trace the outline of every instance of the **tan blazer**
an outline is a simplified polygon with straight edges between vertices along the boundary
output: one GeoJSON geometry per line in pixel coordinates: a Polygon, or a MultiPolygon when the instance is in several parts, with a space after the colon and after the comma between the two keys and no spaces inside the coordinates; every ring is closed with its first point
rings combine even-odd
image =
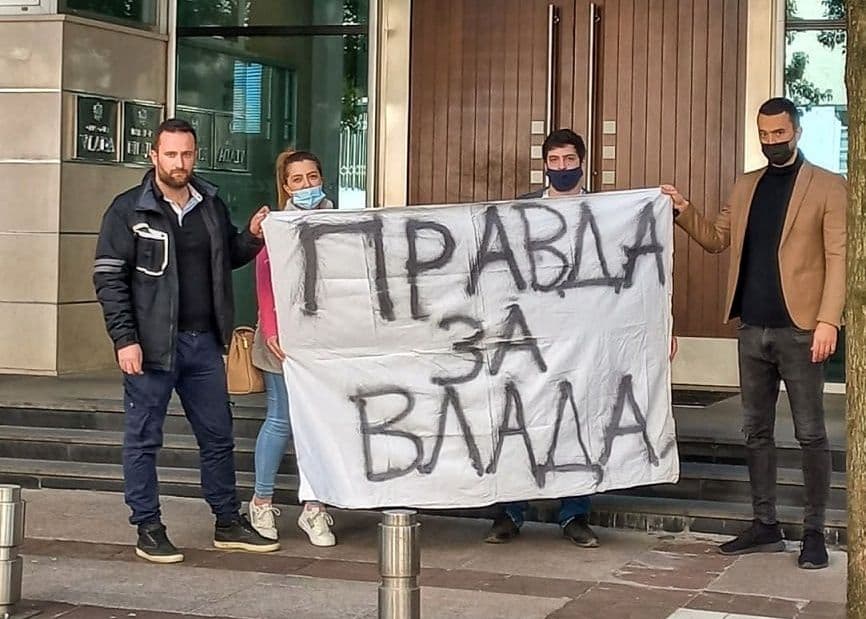
{"type": "MultiPolygon", "coordinates": [[[[845,178],[804,161],[798,174],[787,210],[778,253],[782,292],[790,316],[797,328],[813,330],[819,321],[840,327],[845,301],[846,279],[846,222],[847,188],[845,178]]],[[[755,189],[766,168],[745,174],[737,180],[729,198],[714,222],[707,221],[690,203],[674,221],[707,251],[718,254],[731,246],[724,320],[728,320],[737,288],[746,227],[755,189]]]]}

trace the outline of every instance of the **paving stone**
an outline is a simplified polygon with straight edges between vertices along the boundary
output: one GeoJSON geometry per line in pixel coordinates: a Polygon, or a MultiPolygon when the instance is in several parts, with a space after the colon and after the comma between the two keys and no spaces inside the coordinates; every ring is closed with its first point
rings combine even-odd
{"type": "Polygon", "coordinates": [[[687,604],[694,594],[690,592],[666,589],[653,589],[645,587],[613,584],[609,583],[599,583],[583,595],[549,615],[548,619],[585,619],[594,618],[603,619],[607,618],[626,619],[667,619],[673,612],[687,604]]]}
{"type": "MultiPolygon", "coordinates": [[[[115,608],[108,608],[93,606],[80,606],[76,607],[67,614],[62,615],[62,619],[172,619],[204,617],[200,615],[196,615],[143,610],[135,610],[115,608]]],[[[208,616],[208,619],[231,619],[226,617],[220,617],[208,616]]]]}
{"type": "MultiPolygon", "coordinates": [[[[726,619],[729,615],[722,613],[711,611],[707,611],[688,609],[679,609],[669,616],[668,619],[726,619]]],[[[761,618],[752,618],[755,619],[763,619],[761,618]]]]}
{"type": "Polygon", "coordinates": [[[616,576],[623,580],[656,587],[671,587],[681,589],[702,590],[716,580],[735,562],[736,558],[719,555],[715,548],[693,544],[681,549],[672,544],[663,544],[662,549],[654,549],[643,553],[615,572],[616,576]]]}
{"type": "Polygon", "coordinates": [[[828,602],[810,602],[804,608],[801,613],[797,615],[797,619],[844,619],[846,616],[846,608],[845,604],[828,602]]]}
{"type": "MultiPolygon", "coordinates": [[[[436,619],[544,619],[565,604],[568,600],[564,598],[546,598],[501,594],[481,593],[461,590],[424,588],[421,593],[422,617],[436,619]]],[[[363,619],[376,619],[377,615],[371,615],[363,619]]],[[[583,619],[588,619],[588,614],[583,619]]]]}
{"type": "Polygon", "coordinates": [[[796,566],[797,552],[746,555],[741,557],[718,579],[708,586],[708,590],[719,592],[758,595],[768,595],[793,600],[843,603],[846,599],[846,584],[847,558],[845,554],[837,551],[830,551],[830,565],[827,569],[817,570],[800,570],[796,566]]]}
{"type": "MultiPolygon", "coordinates": [[[[846,556],[833,551],[830,569],[807,573],[796,568],[796,552],[732,558],[717,554],[718,539],[709,535],[661,535],[600,529],[601,549],[580,549],[565,541],[557,525],[527,523],[520,537],[510,544],[490,545],[481,541],[491,522],[442,516],[422,516],[422,582],[425,616],[434,619],[550,618],[555,619],[666,619],[677,609],[787,619],[831,619],[844,616],[846,556]]],[[[340,544],[333,548],[313,548],[293,524],[298,508],[286,508],[281,523],[283,550],[265,555],[217,551],[212,546],[212,517],[203,501],[165,498],[163,504],[173,541],[185,550],[186,562],[176,566],[156,566],[137,559],[132,551],[135,537],[120,496],[102,493],[44,490],[27,492],[29,537],[24,544],[26,597],[54,601],[56,618],[75,613],[75,619],[106,619],[120,608],[148,619],[168,617],[165,613],[245,619],[272,617],[375,619],[377,592],[376,536],[378,513],[334,510],[340,544]]]]}
{"type": "Polygon", "coordinates": [[[373,563],[342,561],[320,559],[312,562],[307,566],[298,571],[297,575],[342,580],[370,582],[378,582],[378,565],[373,563]]]}
{"type": "Polygon", "coordinates": [[[15,612],[15,616],[25,617],[34,613],[38,613],[36,617],[50,617],[54,619],[64,618],[78,607],[74,605],[59,602],[29,599],[22,599],[14,608],[15,612]]]}
{"type": "Polygon", "coordinates": [[[770,597],[706,592],[702,592],[689,602],[688,608],[693,609],[729,613],[750,614],[768,617],[776,617],[784,619],[792,619],[798,616],[802,603],[770,597]]]}

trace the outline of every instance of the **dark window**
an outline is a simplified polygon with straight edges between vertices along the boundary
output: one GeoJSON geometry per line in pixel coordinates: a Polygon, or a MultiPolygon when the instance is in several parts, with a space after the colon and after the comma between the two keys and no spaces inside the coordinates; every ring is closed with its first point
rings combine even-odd
{"type": "Polygon", "coordinates": [[[156,26],[157,18],[157,0],[62,0],[60,4],[62,12],[94,18],[132,26],[150,29],[156,26]]]}

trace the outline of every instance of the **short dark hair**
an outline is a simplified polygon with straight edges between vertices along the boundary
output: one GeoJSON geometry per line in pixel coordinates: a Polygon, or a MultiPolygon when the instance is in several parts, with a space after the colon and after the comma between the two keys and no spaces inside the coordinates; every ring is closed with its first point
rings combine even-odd
{"type": "Polygon", "coordinates": [[[586,155],[586,146],[583,138],[570,129],[565,128],[558,129],[549,134],[544,141],[542,147],[543,158],[546,162],[549,151],[555,148],[559,148],[572,145],[575,149],[581,164],[584,162],[586,155]]]}
{"type": "Polygon", "coordinates": [[[783,97],[776,97],[770,99],[763,103],[759,109],[759,114],[769,116],[774,116],[783,113],[787,113],[795,129],[800,129],[800,113],[793,101],[783,97]]]}
{"type": "Polygon", "coordinates": [[[160,138],[163,133],[188,133],[192,135],[197,144],[197,137],[196,132],[192,125],[187,121],[182,119],[172,118],[164,121],[159,125],[154,136],[153,149],[158,150],[160,138]]]}

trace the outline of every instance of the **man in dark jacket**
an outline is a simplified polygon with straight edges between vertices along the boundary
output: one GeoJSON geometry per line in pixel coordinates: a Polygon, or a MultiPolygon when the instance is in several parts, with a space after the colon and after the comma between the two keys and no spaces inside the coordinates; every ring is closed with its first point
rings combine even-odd
{"type": "Polygon", "coordinates": [[[226,206],[216,194],[216,187],[192,175],[196,152],[196,134],[188,122],[172,119],[162,123],[156,133],[151,158],[154,166],[140,185],[117,196],[104,215],[97,244],[93,280],[124,379],[125,425],[123,455],[126,502],[132,512],[130,522],[138,527],[137,556],[159,564],[183,561],[183,554],[169,541],[160,514],[156,462],[167,408],[173,389],[178,393],[200,448],[201,479],[204,495],[216,517],[214,544],[217,548],[267,552],[277,550],[280,545],[260,536],[240,513],[235,488],[232,423],[222,354],[234,327],[231,270],[250,262],[263,246],[261,224],[269,209],[260,208],[242,233],[233,226],[226,206]]]}

